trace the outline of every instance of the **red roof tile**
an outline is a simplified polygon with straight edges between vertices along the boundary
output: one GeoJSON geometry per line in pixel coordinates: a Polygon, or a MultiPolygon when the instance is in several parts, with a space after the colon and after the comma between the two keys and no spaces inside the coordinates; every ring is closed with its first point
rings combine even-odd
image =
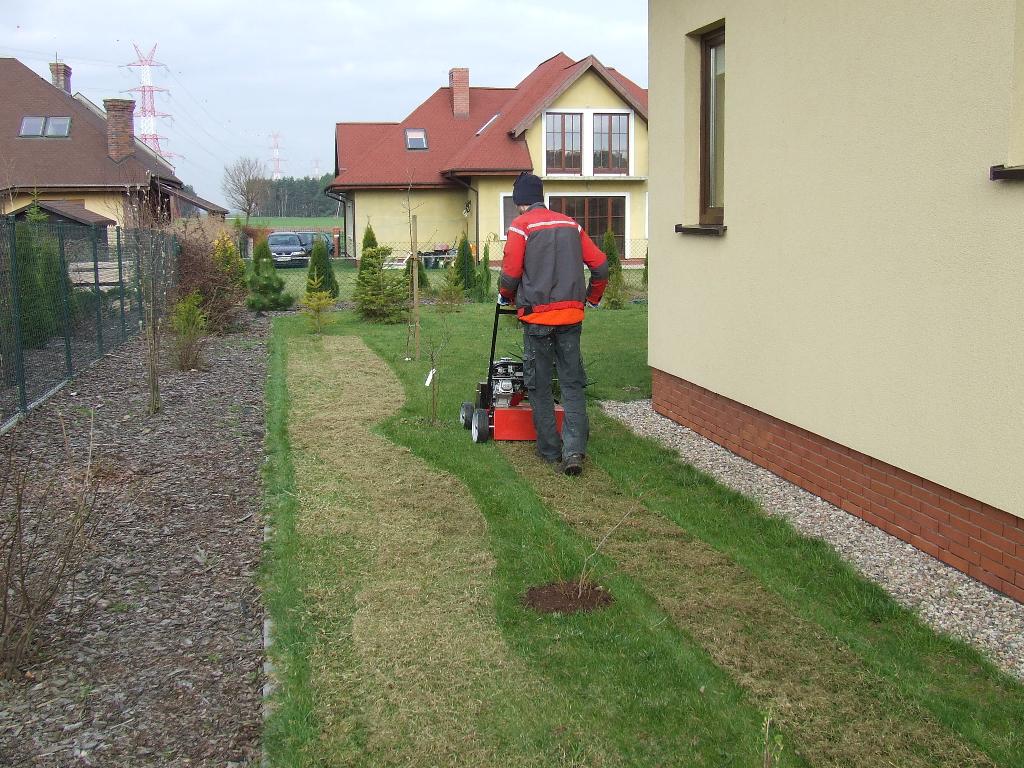
{"type": "Polygon", "coordinates": [[[470,87],[470,114],[467,119],[453,116],[450,88],[440,88],[401,123],[338,123],[336,129],[336,177],[330,187],[339,190],[380,187],[404,187],[457,186],[450,176],[472,174],[514,174],[533,167],[520,125],[534,119],[561,93],[587,71],[594,70],[646,119],[647,113],[647,91],[616,71],[606,69],[593,56],[576,62],[562,52],[542,63],[513,89],[470,87]],[[408,127],[426,129],[428,150],[409,150],[405,148],[405,131],[408,127]]]}

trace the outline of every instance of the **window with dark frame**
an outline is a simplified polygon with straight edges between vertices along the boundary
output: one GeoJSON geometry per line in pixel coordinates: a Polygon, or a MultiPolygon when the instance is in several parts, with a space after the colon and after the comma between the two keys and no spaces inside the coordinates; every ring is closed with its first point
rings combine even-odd
{"type": "Polygon", "coordinates": [[[422,129],[406,128],[405,132],[406,148],[412,150],[424,150],[428,149],[426,130],[422,129]]]}
{"type": "Polygon", "coordinates": [[[615,237],[620,256],[625,257],[625,218],[626,198],[622,196],[552,196],[549,200],[550,210],[562,213],[574,219],[600,248],[605,234],[610,229],[615,237]]]}
{"type": "Polygon", "coordinates": [[[704,225],[722,225],[724,221],[724,108],[725,86],[725,31],[724,27],[701,37],[701,41],[700,178],[700,211],[699,224],[704,225]]]}
{"type": "Polygon", "coordinates": [[[578,113],[548,113],[545,119],[546,145],[546,173],[582,174],[582,115],[578,113]]]}
{"type": "Polygon", "coordinates": [[[629,170],[629,114],[602,114],[598,113],[593,116],[593,174],[627,174],[629,170]]]}
{"type": "Polygon", "coordinates": [[[64,116],[60,117],[26,116],[22,120],[19,132],[19,137],[45,137],[52,138],[69,136],[71,118],[64,116]]]}

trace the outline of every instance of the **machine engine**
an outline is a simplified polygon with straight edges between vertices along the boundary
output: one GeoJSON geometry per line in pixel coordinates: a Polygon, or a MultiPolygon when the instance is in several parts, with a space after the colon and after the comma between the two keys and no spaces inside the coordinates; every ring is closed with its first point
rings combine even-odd
{"type": "Polygon", "coordinates": [[[493,363],[491,371],[492,392],[491,402],[493,406],[503,408],[518,404],[523,398],[525,391],[523,362],[504,356],[493,363]]]}

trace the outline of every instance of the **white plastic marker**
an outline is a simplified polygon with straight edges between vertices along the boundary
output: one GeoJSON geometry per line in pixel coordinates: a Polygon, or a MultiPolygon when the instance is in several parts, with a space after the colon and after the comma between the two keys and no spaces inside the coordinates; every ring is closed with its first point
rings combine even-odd
{"type": "Polygon", "coordinates": [[[429,372],[425,382],[425,386],[429,387],[436,372],[436,369],[431,369],[429,372]]]}

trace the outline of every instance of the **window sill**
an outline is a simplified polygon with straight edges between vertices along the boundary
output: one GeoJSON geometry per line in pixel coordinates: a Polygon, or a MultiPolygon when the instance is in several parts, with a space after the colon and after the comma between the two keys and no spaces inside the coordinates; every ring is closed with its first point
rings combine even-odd
{"type": "Polygon", "coordinates": [[[711,236],[724,236],[727,229],[727,225],[689,225],[677,224],[675,227],[675,232],[684,235],[711,236]]]}
{"type": "Polygon", "coordinates": [[[549,174],[543,177],[541,181],[549,181],[584,180],[588,182],[644,182],[648,180],[648,176],[633,176],[617,174],[601,174],[590,176],[563,174],[549,174]]]}
{"type": "Polygon", "coordinates": [[[990,167],[990,180],[1024,181],[1024,166],[1019,165],[1007,167],[1003,165],[998,165],[990,167]]]}

